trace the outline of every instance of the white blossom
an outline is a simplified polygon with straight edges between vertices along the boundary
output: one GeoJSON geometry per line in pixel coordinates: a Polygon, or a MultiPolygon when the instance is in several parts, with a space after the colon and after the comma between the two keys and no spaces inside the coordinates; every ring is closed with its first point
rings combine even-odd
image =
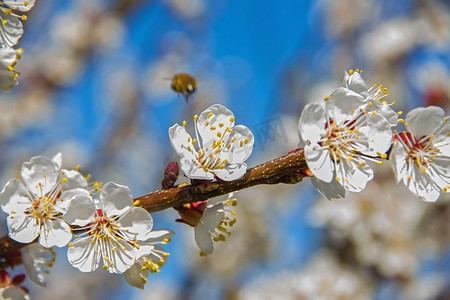
{"type": "Polygon", "coordinates": [[[387,120],[375,111],[369,112],[365,110],[366,100],[359,94],[345,88],[338,88],[330,97],[326,97],[324,103],[310,103],[303,110],[299,123],[299,132],[301,140],[304,146],[305,158],[309,168],[315,177],[311,179],[316,188],[329,199],[343,197],[346,191],[359,192],[364,188],[367,182],[373,178],[373,171],[366,161],[373,161],[377,158],[387,158],[385,152],[390,148],[392,136],[391,126],[387,120]]]}
{"type": "Polygon", "coordinates": [[[232,112],[222,105],[216,104],[203,111],[199,116],[194,116],[196,138],[192,140],[190,135],[186,131],[185,127],[186,122],[184,121],[182,126],[176,124],[169,129],[169,134],[172,145],[180,157],[181,168],[186,176],[191,179],[212,180],[216,177],[226,181],[232,181],[240,178],[246,173],[247,165],[244,161],[249,157],[253,149],[254,139],[253,135],[249,129],[242,125],[234,125],[235,118],[232,112]]]}
{"type": "Polygon", "coordinates": [[[137,262],[131,266],[128,270],[125,271],[124,276],[129,285],[142,289],[147,281],[150,273],[159,273],[162,266],[166,263],[166,258],[170,255],[163,249],[155,244],[162,244],[164,245],[169,242],[174,233],[174,232],[166,230],[155,230],[150,233],[150,238],[145,241],[140,242],[136,252],[137,262]]]}
{"type": "Polygon", "coordinates": [[[366,105],[365,110],[371,112],[375,111],[387,119],[392,126],[397,125],[398,121],[398,113],[391,109],[390,106],[394,103],[390,104],[386,101],[382,99],[389,95],[387,89],[382,85],[376,84],[369,89],[367,87],[361,75],[362,71],[357,69],[354,71],[350,69],[348,73],[346,71],[344,78],[344,84],[346,88],[354,92],[360,94],[364,98],[366,105]]]}
{"type": "Polygon", "coordinates": [[[421,107],[414,109],[408,113],[405,119],[406,131],[398,134],[396,134],[392,151],[390,157],[398,182],[405,184],[412,192],[416,194],[424,200],[430,202],[436,201],[442,192],[446,193],[450,191],[450,125],[443,109],[435,106],[431,106],[426,108],[421,107]]]}
{"type": "Polygon", "coordinates": [[[128,187],[109,182],[103,186],[98,201],[93,201],[90,196],[80,195],[70,203],[64,218],[69,224],[81,226],[79,234],[75,236],[75,240],[69,244],[68,257],[70,263],[83,272],[90,272],[95,270],[102,261],[103,268],[111,273],[122,273],[135,263],[139,241],[146,241],[151,235],[151,231],[153,224],[152,216],[145,210],[138,207],[133,207],[133,199],[128,187]]]}
{"type": "Polygon", "coordinates": [[[7,221],[10,238],[22,243],[31,243],[37,236],[41,245],[48,248],[54,246],[62,247],[68,243],[72,236],[69,225],[61,218],[72,198],[80,194],[88,194],[86,181],[83,176],[76,171],[61,170],[61,158],[60,154],[51,160],[41,156],[33,157],[29,162],[23,163],[19,176],[8,181],[0,195],[1,209],[8,214],[7,221]]]}
{"type": "Polygon", "coordinates": [[[4,5],[0,7],[0,47],[10,47],[16,45],[23,33],[23,26],[20,20],[25,20],[28,18],[22,14],[18,14],[17,12],[23,13],[29,10],[34,6],[35,2],[34,0],[4,0],[0,2],[4,5]]]}
{"type": "Polygon", "coordinates": [[[213,253],[214,247],[213,242],[223,241],[227,240],[225,234],[229,235],[231,234],[226,227],[231,227],[235,224],[236,220],[234,217],[235,213],[227,208],[227,206],[237,206],[237,198],[231,199],[233,195],[231,192],[226,200],[220,200],[215,203],[212,203],[208,201],[202,201],[186,204],[181,208],[178,209],[181,218],[176,221],[182,222],[194,227],[194,233],[196,244],[201,250],[200,255],[205,256],[213,253]]]}

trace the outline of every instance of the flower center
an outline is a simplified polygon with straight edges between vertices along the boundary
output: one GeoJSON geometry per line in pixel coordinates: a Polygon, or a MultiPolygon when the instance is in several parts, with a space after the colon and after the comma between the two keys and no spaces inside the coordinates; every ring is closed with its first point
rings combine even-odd
{"type": "MultiPolygon", "coordinates": [[[[229,162],[226,160],[222,161],[218,156],[213,154],[214,153],[209,153],[204,149],[200,149],[199,151],[198,149],[196,156],[196,160],[193,160],[193,162],[197,167],[201,168],[206,172],[210,170],[221,169],[225,168],[225,165],[229,162]]],[[[222,146],[218,146],[215,152],[219,151],[220,152],[222,148],[222,146]]]]}
{"type": "Polygon", "coordinates": [[[435,157],[439,154],[439,149],[435,148],[432,142],[432,139],[425,136],[421,138],[416,140],[412,134],[408,132],[403,132],[395,137],[396,140],[401,142],[408,154],[407,162],[409,167],[410,167],[415,163],[421,170],[424,174],[428,169],[431,169],[431,165],[435,157]]]}

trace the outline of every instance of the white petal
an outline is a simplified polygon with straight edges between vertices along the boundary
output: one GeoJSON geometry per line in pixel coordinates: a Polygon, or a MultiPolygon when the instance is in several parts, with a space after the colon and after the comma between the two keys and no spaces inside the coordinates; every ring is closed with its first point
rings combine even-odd
{"type": "Polygon", "coordinates": [[[382,102],[376,101],[372,102],[373,106],[372,107],[368,106],[364,109],[372,114],[374,110],[375,111],[387,120],[391,126],[396,126],[398,122],[398,113],[391,109],[389,105],[382,102]]]}
{"type": "Polygon", "coordinates": [[[219,139],[216,133],[220,132],[224,138],[230,134],[225,130],[228,128],[232,129],[234,125],[234,114],[224,106],[219,104],[214,104],[201,113],[197,121],[197,128],[200,136],[202,140],[202,148],[209,148],[213,141],[219,139]]]}
{"type": "Polygon", "coordinates": [[[345,196],[345,188],[336,181],[333,181],[329,183],[320,180],[314,177],[311,177],[311,181],[315,188],[325,197],[330,200],[342,198],[346,197],[345,196]]]}
{"type": "Polygon", "coordinates": [[[200,250],[206,254],[212,254],[213,250],[214,250],[213,242],[209,232],[206,230],[205,226],[201,223],[199,223],[194,229],[195,240],[200,250]]]}
{"type": "MultiPolygon", "coordinates": [[[[126,281],[130,286],[135,287],[140,289],[144,289],[144,286],[147,281],[144,277],[143,275],[144,271],[141,271],[141,265],[138,263],[133,264],[129,269],[124,272],[124,277],[126,281]]],[[[148,279],[148,274],[149,272],[147,270],[147,277],[148,279]]]]}
{"type": "Polygon", "coordinates": [[[196,166],[191,160],[183,158],[181,158],[180,161],[180,166],[185,176],[191,179],[209,180],[213,180],[214,178],[214,174],[208,171],[203,170],[203,169],[196,166]]]}
{"type": "Polygon", "coordinates": [[[27,191],[23,185],[22,185],[18,179],[14,178],[14,179],[9,180],[0,194],[1,207],[3,211],[9,214],[13,211],[17,213],[22,213],[27,209],[31,207],[31,202],[29,198],[24,196],[27,195],[27,191]]]}
{"type": "Polygon", "coordinates": [[[228,138],[228,141],[226,142],[225,147],[222,151],[219,156],[222,161],[227,160],[232,164],[244,162],[251,154],[253,149],[254,141],[254,137],[251,131],[245,126],[241,125],[238,125],[233,128],[231,133],[228,138]]]}
{"type": "Polygon", "coordinates": [[[53,161],[41,156],[37,156],[30,159],[30,162],[23,163],[21,170],[21,175],[29,191],[31,191],[40,196],[40,192],[37,186],[39,183],[43,185],[43,194],[46,194],[52,190],[55,186],[58,180],[59,176],[56,166],[53,161]]]}
{"type": "Polygon", "coordinates": [[[132,207],[122,215],[118,220],[118,224],[123,234],[133,240],[145,240],[147,236],[151,230],[153,226],[153,220],[151,216],[145,209],[137,207],[132,207]]]}
{"type": "Polygon", "coordinates": [[[133,198],[129,189],[127,186],[120,185],[113,182],[107,182],[103,187],[100,194],[100,200],[101,208],[108,216],[115,215],[119,215],[129,208],[133,203],[133,198]]]}
{"type": "Polygon", "coordinates": [[[24,12],[30,10],[35,4],[35,0],[3,0],[2,2],[9,7],[15,10],[18,10],[24,12]]]}
{"type": "Polygon", "coordinates": [[[312,144],[304,146],[305,154],[305,158],[309,168],[314,175],[316,177],[322,181],[329,182],[333,180],[334,174],[334,165],[332,159],[331,161],[329,150],[321,148],[321,146],[317,144],[312,144]]]}
{"type": "Polygon", "coordinates": [[[326,119],[325,112],[323,107],[317,103],[310,103],[304,108],[300,118],[298,128],[300,137],[304,146],[310,143],[315,143],[321,139],[321,135],[325,133],[326,119]]]}
{"type": "Polygon", "coordinates": [[[2,10],[0,10],[0,21],[2,22],[6,20],[6,24],[1,24],[0,29],[0,47],[11,47],[17,44],[19,40],[23,33],[23,26],[18,17],[14,16],[11,14],[7,14],[2,10]]]}
{"type": "Polygon", "coordinates": [[[369,128],[368,137],[368,151],[364,151],[363,150],[364,154],[376,156],[378,152],[379,153],[386,153],[392,145],[392,132],[390,123],[386,119],[380,115],[370,115],[367,124],[369,128]]]}
{"type": "Polygon", "coordinates": [[[186,131],[186,129],[182,126],[176,124],[169,128],[169,135],[170,141],[174,149],[180,157],[192,160],[195,158],[195,148],[192,143],[192,139],[190,135],[186,131]]]}
{"type": "Polygon", "coordinates": [[[236,180],[242,177],[246,173],[247,169],[247,164],[245,163],[237,163],[235,164],[231,164],[226,167],[223,169],[217,169],[213,171],[216,176],[221,179],[225,181],[231,181],[236,180]]]}
{"type": "Polygon", "coordinates": [[[366,92],[367,92],[367,87],[359,72],[355,72],[354,71],[352,75],[349,75],[346,71],[344,78],[344,83],[348,89],[360,94],[366,92]]]}
{"type": "Polygon", "coordinates": [[[43,246],[47,248],[54,246],[62,247],[68,244],[72,237],[70,226],[61,219],[54,220],[45,222],[45,226],[41,226],[41,233],[39,237],[39,243],[43,246]]]}
{"type": "Polygon", "coordinates": [[[84,272],[90,272],[94,271],[98,267],[101,256],[100,252],[95,253],[96,250],[98,250],[97,244],[90,244],[94,237],[90,236],[85,237],[76,239],[68,249],[67,256],[70,263],[81,271],[84,272]]]}
{"type": "MultiPolygon", "coordinates": [[[[110,244],[110,250],[112,247],[116,247],[116,251],[112,252],[113,256],[109,258],[113,265],[108,267],[108,272],[113,273],[118,273],[120,274],[124,272],[136,262],[136,256],[135,249],[128,244],[125,240],[122,240],[118,243],[110,244]]],[[[103,253],[103,255],[107,256],[111,253],[111,249],[109,253],[103,253]]]]}
{"type": "Polygon", "coordinates": [[[415,137],[420,139],[425,136],[431,135],[435,129],[439,127],[443,121],[445,114],[444,110],[442,108],[435,106],[431,106],[426,108],[421,107],[411,110],[407,115],[405,119],[405,124],[409,124],[409,128],[406,128],[411,131],[415,137]]]}
{"type": "Polygon", "coordinates": [[[175,232],[168,230],[153,230],[147,234],[145,242],[147,244],[153,244],[160,243],[164,241],[164,239],[169,239],[173,237],[175,233],[175,232]]]}
{"type": "Polygon", "coordinates": [[[77,194],[69,201],[69,205],[67,206],[65,214],[63,215],[63,219],[68,223],[73,225],[82,226],[86,225],[94,220],[94,218],[96,211],[95,205],[89,195],[77,194]]]}
{"type": "Polygon", "coordinates": [[[341,124],[346,121],[353,120],[360,112],[361,108],[365,106],[366,104],[364,97],[359,94],[342,87],[335,90],[331,95],[329,100],[325,102],[325,106],[329,116],[332,116],[337,124],[341,124]]]}
{"type": "Polygon", "coordinates": [[[72,170],[67,170],[63,169],[62,172],[64,173],[63,177],[67,178],[67,181],[63,183],[63,189],[66,190],[78,188],[87,188],[88,184],[85,177],[81,175],[78,171],[72,170]]]}
{"type": "Polygon", "coordinates": [[[21,249],[23,263],[28,279],[41,286],[46,287],[47,283],[48,269],[51,268],[54,262],[56,253],[52,250],[43,247],[37,243],[32,243],[21,249]]]}
{"type": "Polygon", "coordinates": [[[367,164],[363,166],[362,164],[363,160],[359,161],[355,158],[352,162],[343,160],[338,164],[338,168],[336,174],[340,178],[340,182],[346,190],[353,192],[359,192],[363,190],[368,182],[373,178],[373,170],[367,164]],[[359,167],[355,166],[359,163],[359,167]]]}
{"type": "Polygon", "coordinates": [[[88,191],[84,189],[80,188],[75,188],[77,189],[73,189],[65,191],[60,195],[56,201],[55,205],[55,209],[59,212],[61,213],[65,213],[72,199],[76,196],[83,196],[89,198],[90,198],[90,195],[88,191]]]}
{"type": "Polygon", "coordinates": [[[6,47],[2,48],[0,48],[0,64],[2,68],[2,69],[7,68],[16,60],[16,50],[12,48],[6,47]]]}
{"type": "Polygon", "coordinates": [[[393,147],[389,158],[391,163],[394,170],[394,172],[398,182],[402,181],[406,185],[408,180],[407,178],[409,173],[408,172],[408,166],[407,159],[408,155],[406,151],[400,142],[396,141],[393,143],[393,147]]]}
{"type": "Polygon", "coordinates": [[[9,234],[10,237],[18,242],[23,243],[29,243],[33,241],[37,237],[40,230],[39,226],[36,224],[35,220],[25,215],[21,214],[15,214],[7,217],[7,222],[9,234]]]}
{"type": "Polygon", "coordinates": [[[55,165],[58,170],[61,169],[62,165],[62,155],[60,152],[58,153],[54,156],[53,156],[51,160],[53,161],[55,165]]]}
{"type": "Polygon", "coordinates": [[[408,187],[411,191],[417,195],[425,201],[430,202],[435,202],[439,198],[441,191],[434,183],[431,179],[427,173],[422,173],[420,169],[414,164],[414,170],[411,175],[412,175],[412,179],[408,182],[408,187]]]}
{"type": "Polygon", "coordinates": [[[209,207],[205,210],[203,215],[201,219],[201,223],[204,225],[205,229],[209,232],[213,232],[217,226],[218,226],[224,215],[223,207],[224,207],[223,203],[219,203],[215,205],[210,207],[209,207]]]}
{"type": "Polygon", "coordinates": [[[14,87],[18,84],[18,81],[14,74],[14,72],[7,70],[0,70],[0,90],[3,91],[8,91],[14,87]]]}

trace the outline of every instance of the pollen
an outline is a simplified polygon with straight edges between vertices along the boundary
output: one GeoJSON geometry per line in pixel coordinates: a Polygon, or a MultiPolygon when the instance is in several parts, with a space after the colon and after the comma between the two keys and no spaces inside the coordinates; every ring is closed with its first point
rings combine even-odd
{"type": "Polygon", "coordinates": [[[194,116],[193,120],[196,121],[198,120],[198,115],[194,115],[194,116]]]}
{"type": "Polygon", "coordinates": [[[186,125],[186,121],[183,121],[182,124],[183,127],[187,126],[186,125]]]}
{"type": "Polygon", "coordinates": [[[213,114],[211,111],[207,116],[207,118],[209,118],[214,115],[213,114]]]}
{"type": "Polygon", "coordinates": [[[234,122],[235,121],[235,117],[231,117],[230,120],[230,122],[234,122]]]}

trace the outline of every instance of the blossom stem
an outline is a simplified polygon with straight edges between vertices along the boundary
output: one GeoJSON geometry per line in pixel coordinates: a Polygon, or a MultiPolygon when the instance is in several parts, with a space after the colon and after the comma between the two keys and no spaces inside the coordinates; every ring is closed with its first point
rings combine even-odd
{"type": "MultiPolygon", "coordinates": [[[[134,199],[134,203],[150,212],[159,211],[189,203],[193,202],[202,201],[215,197],[228,194],[232,192],[248,188],[256,185],[265,184],[273,184],[284,183],[287,176],[297,173],[308,175],[306,162],[303,149],[296,151],[249,169],[242,178],[232,181],[211,182],[195,186],[189,185],[173,187],[168,189],[158,190],[134,199]]],[[[8,237],[0,238],[0,259],[3,258],[10,252],[26,246],[27,244],[18,243],[8,237]]]]}

